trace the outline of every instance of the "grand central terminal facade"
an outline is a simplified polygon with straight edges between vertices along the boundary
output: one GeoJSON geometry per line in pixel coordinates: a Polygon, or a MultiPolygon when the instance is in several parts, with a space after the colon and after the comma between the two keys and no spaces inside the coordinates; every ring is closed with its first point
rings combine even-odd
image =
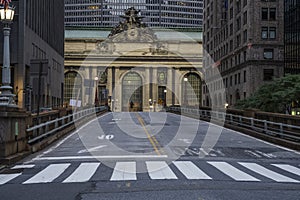
{"type": "Polygon", "coordinates": [[[110,31],[104,30],[66,30],[65,41],[65,70],[64,101],[66,105],[74,104],[78,106],[93,105],[106,105],[110,106],[112,111],[118,112],[123,111],[146,111],[153,110],[160,111],[163,107],[172,105],[199,106],[203,104],[202,95],[202,84],[203,80],[202,63],[202,36],[200,32],[179,32],[172,30],[153,30],[149,28],[142,22],[142,18],[133,7],[125,11],[124,20],[110,31]]]}

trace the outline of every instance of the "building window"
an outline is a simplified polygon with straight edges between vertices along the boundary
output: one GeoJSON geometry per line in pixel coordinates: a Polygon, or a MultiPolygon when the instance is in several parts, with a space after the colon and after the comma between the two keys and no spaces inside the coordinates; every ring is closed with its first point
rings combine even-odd
{"type": "Polygon", "coordinates": [[[267,39],[268,37],[268,27],[262,27],[261,31],[261,35],[262,39],[267,39]]]}
{"type": "MultiPolygon", "coordinates": [[[[201,102],[201,79],[199,75],[194,73],[189,73],[184,77],[188,79],[186,81],[182,80],[182,102],[183,102],[191,106],[196,106],[200,104],[201,102]]],[[[216,88],[216,86],[214,82],[214,91],[216,88]]]]}
{"type": "Polygon", "coordinates": [[[247,42],[248,36],[247,30],[244,30],[243,35],[243,41],[244,43],[247,42]]]}
{"type": "Polygon", "coordinates": [[[247,11],[245,11],[243,15],[243,23],[244,25],[247,24],[247,11]]]}
{"type": "Polygon", "coordinates": [[[264,81],[272,81],[274,76],[274,69],[264,69],[263,73],[264,77],[264,79],[263,77],[264,81]]]}
{"type": "Polygon", "coordinates": [[[247,81],[246,72],[245,70],[244,72],[244,82],[246,82],[247,81]]]}
{"type": "Polygon", "coordinates": [[[264,59],[273,59],[274,55],[273,57],[274,51],[273,49],[264,49],[264,59]]]}
{"type": "Polygon", "coordinates": [[[262,8],[261,16],[262,14],[261,19],[264,20],[268,20],[268,8],[262,8]]]}
{"type": "Polygon", "coordinates": [[[276,20],[276,8],[270,8],[269,11],[269,20],[276,20]]]}
{"type": "Polygon", "coordinates": [[[270,27],[269,30],[269,38],[271,39],[275,39],[276,37],[276,27],[270,27]]]}
{"type": "Polygon", "coordinates": [[[65,74],[64,87],[64,101],[67,105],[70,101],[70,99],[75,99],[82,100],[82,80],[80,75],[76,72],[68,72],[65,74]]]}

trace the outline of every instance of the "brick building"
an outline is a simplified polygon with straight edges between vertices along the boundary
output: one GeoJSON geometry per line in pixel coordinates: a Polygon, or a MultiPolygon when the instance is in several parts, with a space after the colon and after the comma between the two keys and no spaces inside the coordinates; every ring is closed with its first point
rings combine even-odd
{"type": "Polygon", "coordinates": [[[206,85],[203,86],[203,104],[207,106],[215,106],[222,107],[226,104],[233,105],[240,99],[248,98],[259,86],[270,81],[275,77],[279,77],[283,76],[284,62],[283,64],[284,54],[284,17],[283,13],[284,7],[284,2],[280,0],[222,0],[220,1],[206,0],[204,4],[204,18],[203,47],[206,52],[204,58],[204,62],[206,85]]]}

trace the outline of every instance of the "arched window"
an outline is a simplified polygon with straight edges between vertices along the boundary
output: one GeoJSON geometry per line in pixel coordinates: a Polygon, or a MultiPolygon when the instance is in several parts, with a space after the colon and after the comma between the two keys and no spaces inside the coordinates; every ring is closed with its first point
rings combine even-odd
{"type": "Polygon", "coordinates": [[[73,72],[68,72],[65,74],[64,87],[64,102],[65,104],[70,102],[70,99],[81,100],[82,100],[82,79],[78,73],[71,71],[73,72]]]}
{"type": "Polygon", "coordinates": [[[182,81],[182,104],[186,106],[197,106],[197,107],[201,105],[201,79],[199,75],[195,73],[187,73],[189,74],[185,75],[182,81]]]}
{"type": "Polygon", "coordinates": [[[122,111],[142,111],[143,94],[142,79],[139,74],[138,74],[134,72],[128,72],[124,77],[122,83],[122,111]]]}

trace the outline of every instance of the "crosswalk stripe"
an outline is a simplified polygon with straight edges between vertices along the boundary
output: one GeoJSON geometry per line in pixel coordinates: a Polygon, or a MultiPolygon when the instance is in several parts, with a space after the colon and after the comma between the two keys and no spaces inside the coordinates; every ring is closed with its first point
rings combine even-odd
{"type": "Polygon", "coordinates": [[[36,165],[17,165],[11,168],[12,169],[29,169],[34,167],[36,165]]]}
{"type": "Polygon", "coordinates": [[[201,170],[194,164],[190,161],[174,161],[173,164],[184,174],[187,179],[213,179],[210,177],[201,170]]]}
{"type": "Polygon", "coordinates": [[[151,179],[177,179],[176,175],[173,172],[169,167],[166,162],[162,161],[147,161],[146,164],[149,175],[151,179]]]}
{"type": "Polygon", "coordinates": [[[219,170],[225,174],[229,176],[235,180],[240,181],[260,181],[260,180],[240,170],[225,162],[207,162],[211,165],[215,167],[219,170]]]}
{"type": "Polygon", "coordinates": [[[266,168],[255,163],[248,163],[240,162],[238,163],[245,167],[255,172],[273,180],[277,182],[291,182],[295,183],[300,181],[298,181],[293,179],[277,173],[266,168]]]}
{"type": "Polygon", "coordinates": [[[272,165],[282,169],[289,172],[297,175],[300,176],[300,169],[296,167],[286,164],[272,164],[272,165]]]}
{"type": "Polygon", "coordinates": [[[136,173],[136,162],[117,162],[110,180],[113,181],[130,180],[137,180],[136,173]]]}
{"type": "Polygon", "coordinates": [[[93,176],[100,164],[101,163],[81,163],[79,167],[67,178],[62,182],[64,183],[81,182],[85,182],[87,181],[93,176]]]}
{"type": "Polygon", "coordinates": [[[46,168],[28,180],[23,183],[24,184],[42,183],[46,183],[51,182],[63,173],[70,165],[70,163],[66,163],[68,164],[52,164],[50,165],[46,168]]]}
{"type": "Polygon", "coordinates": [[[2,185],[17,177],[21,175],[23,173],[18,173],[16,174],[0,174],[0,185],[2,185]]]}

